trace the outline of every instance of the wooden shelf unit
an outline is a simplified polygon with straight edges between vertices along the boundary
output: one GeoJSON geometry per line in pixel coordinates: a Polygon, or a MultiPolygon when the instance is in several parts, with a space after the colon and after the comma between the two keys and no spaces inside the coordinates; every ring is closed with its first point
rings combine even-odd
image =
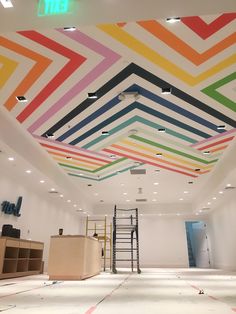
{"type": "Polygon", "coordinates": [[[0,237],[0,279],[12,278],[22,276],[32,275],[40,273],[42,268],[42,260],[44,244],[41,242],[32,241],[20,239],[16,239],[8,237],[0,237]]]}

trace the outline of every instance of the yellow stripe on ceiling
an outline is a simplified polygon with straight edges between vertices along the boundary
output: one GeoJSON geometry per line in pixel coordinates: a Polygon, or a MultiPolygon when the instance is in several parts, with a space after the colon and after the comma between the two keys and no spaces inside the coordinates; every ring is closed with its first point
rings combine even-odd
{"type": "Polygon", "coordinates": [[[18,63],[12,60],[7,58],[4,56],[0,55],[0,88],[2,88],[11,76],[15,70],[18,65],[18,63]]]}
{"type": "MultiPolygon", "coordinates": [[[[176,157],[167,153],[164,150],[163,155],[163,157],[167,157],[169,159],[174,160],[182,164],[191,166],[191,167],[204,169],[205,170],[211,169],[212,168],[214,164],[208,165],[209,166],[204,166],[201,164],[193,163],[181,158],[176,157]]],[[[132,142],[128,140],[122,140],[121,143],[126,144],[130,146],[135,147],[142,150],[147,151],[153,154],[154,155],[158,152],[162,152],[163,150],[156,148],[158,149],[153,149],[149,147],[132,142]]]]}
{"type": "Polygon", "coordinates": [[[192,75],[162,56],[142,42],[126,32],[125,30],[116,25],[112,24],[102,24],[97,26],[98,28],[106,33],[126,46],[147,59],[156,65],[162,68],[169,73],[183,81],[189,85],[192,86],[196,85],[222,70],[236,62],[236,53],[215,65],[209,69],[200,74],[196,76],[192,76],[192,75]]]}
{"type": "Polygon", "coordinates": [[[100,167],[98,167],[90,166],[86,164],[82,163],[74,162],[69,160],[61,159],[63,158],[54,157],[53,155],[53,159],[61,163],[65,164],[72,165],[80,167],[84,167],[88,169],[95,170],[98,168],[100,167]]]}

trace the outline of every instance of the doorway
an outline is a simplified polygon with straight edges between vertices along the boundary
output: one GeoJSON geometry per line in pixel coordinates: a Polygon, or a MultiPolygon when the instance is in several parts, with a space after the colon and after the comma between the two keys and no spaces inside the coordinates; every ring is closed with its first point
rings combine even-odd
{"type": "Polygon", "coordinates": [[[208,268],[211,266],[210,257],[209,244],[207,232],[207,225],[205,222],[199,221],[187,221],[189,222],[185,222],[186,234],[187,245],[188,249],[189,267],[208,268]]]}

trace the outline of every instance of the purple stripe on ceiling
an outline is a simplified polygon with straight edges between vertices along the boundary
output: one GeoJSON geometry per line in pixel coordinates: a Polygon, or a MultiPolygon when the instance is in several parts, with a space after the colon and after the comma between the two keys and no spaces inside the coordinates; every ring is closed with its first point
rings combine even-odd
{"type": "Polygon", "coordinates": [[[58,29],[59,33],[60,32],[97,53],[103,56],[105,59],[101,62],[92,70],[86,75],[75,85],[62,97],[54,104],[39,118],[27,129],[31,133],[35,132],[39,127],[48,120],[60,110],[69,102],[101,75],[108,69],[116,62],[122,57],[116,53],[78,30],[71,32],[66,32],[62,29],[58,29]]]}
{"type": "Polygon", "coordinates": [[[190,145],[191,147],[195,147],[211,141],[216,139],[224,137],[233,133],[236,133],[236,128],[234,128],[230,130],[220,134],[218,134],[209,138],[198,142],[190,145]]]}
{"type": "Polygon", "coordinates": [[[33,137],[38,140],[42,142],[46,142],[52,144],[52,145],[55,144],[55,146],[60,147],[64,147],[68,149],[75,150],[85,153],[89,156],[91,155],[98,156],[105,158],[107,161],[111,161],[111,160],[108,155],[92,151],[91,151],[87,149],[82,148],[68,144],[60,142],[40,136],[34,134],[33,137]]]}

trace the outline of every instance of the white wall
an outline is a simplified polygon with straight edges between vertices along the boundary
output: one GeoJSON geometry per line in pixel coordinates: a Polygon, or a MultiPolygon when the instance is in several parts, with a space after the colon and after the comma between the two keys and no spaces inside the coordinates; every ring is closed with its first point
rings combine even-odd
{"type": "Polygon", "coordinates": [[[229,194],[224,196],[224,203],[218,207],[210,214],[208,228],[209,226],[209,234],[211,241],[212,257],[213,267],[218,268],[232,270],[236,270],[236,190],[230,192],[226,192],[229,194]]]}
{"type": "Polygon", "coordinates": [[[141,216],[139,224],[140,252],[140,261],[141,267],[188,267],[188,258],[186,234],[185,225],[185,221],[183,217],[169,216],[141,216]]]}
{"type": "Polygon", "coordinates": [[[47,263],[50,239],[50,236],[58,234],[58,228],[64,228],[64,234],[78,234],[83,233],[80,218],[74,209],[68,209],[68,205],[58,197],[48,194],[47,190],[44,190],[40,187],[36,189],[38,183],[34,185],[27,184],[27,179],[23,181],[18,180],[12,169],[0,168],[0,204],[6,200],[15,203],[19,196],[23,196],[23,199],[21,211],[21,216],[17,217],[0,212],[0,230],[3,224],[11,224],[15,227],[21,229],[21,238],[26,239],[31,239],[37,241],[41,241],[45,243],[44,251],[45,271],[47,268],[47,263]]]}

